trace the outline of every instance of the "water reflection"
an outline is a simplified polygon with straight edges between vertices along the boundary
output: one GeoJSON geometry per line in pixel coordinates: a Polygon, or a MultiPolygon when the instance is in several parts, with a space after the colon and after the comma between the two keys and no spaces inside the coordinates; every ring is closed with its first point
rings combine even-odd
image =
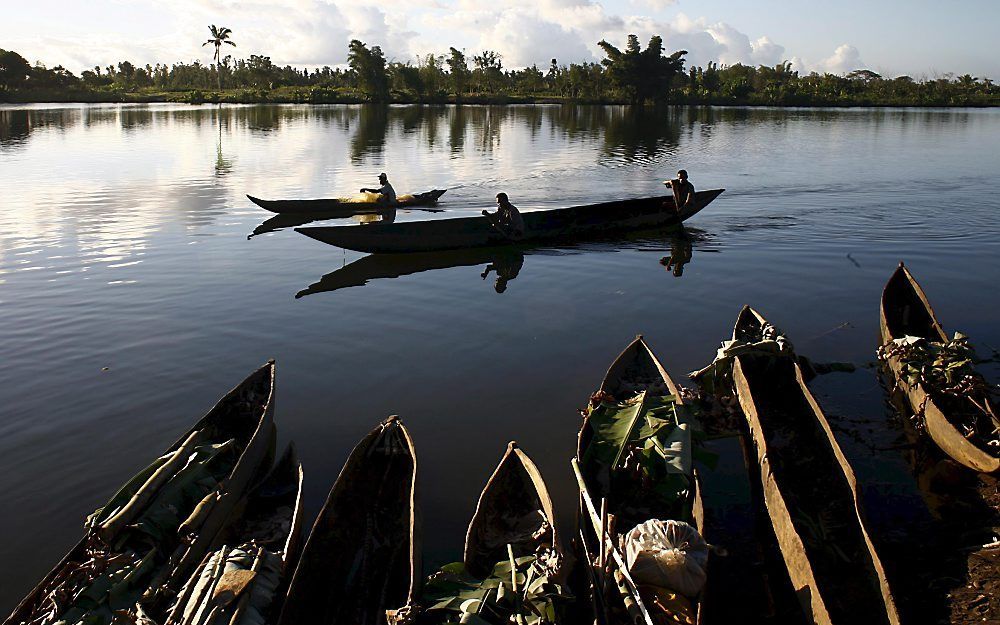
{"type": "MultiPolygon", "coordinates": [[[[585,244],[541,247],[527,245],[428,252],[388,254],[373,254],[363,257],[325,275],[320,280],[295,294],[296,299],[316,293],[330,292],[350,287],[362,286],[373,280],[392,279],[429,271],[467,266],[485,266],[479,276],[485,281],[494,273],[494,289],[499,295],[506,291],[509,283],[518,277],[524,265],[526,256],[539,255],[545,256],[591,253],[611,253],[628,250],[661,252],[666,246],[681,265],[691,261],[695,242],[708,242],[711,238],[709,234],[699,230],[682,228],[669,231],[662,230],[633,233],[628,236],[589,242],[585,244]]],[[[680,276],[682,272],[675,269],[673,275],[680,276]]]]}
{"type": "Polygon", "coordinates": [[[665,266],[668,271],[671,271],[673,276],[680,277],[683,275],[683,266],[691,261],[693,253],[693,241],[691,236],[686,229],[682,228],[671,237],[671,251],[670,256],[661,257],[660,263],[665,266]]]}

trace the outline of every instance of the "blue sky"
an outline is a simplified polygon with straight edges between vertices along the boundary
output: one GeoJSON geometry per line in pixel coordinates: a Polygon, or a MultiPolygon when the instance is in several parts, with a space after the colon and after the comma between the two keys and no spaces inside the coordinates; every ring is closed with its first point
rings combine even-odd
{"type": "Polygon", "coordinates": [[[429,52],[444,53],[451,44],[472,53],[489,48],[503,53],[505,66],[546,65],[553,56],[563,62],[601,59],[596,43],[603,37],[620,44],[631,31],[645,40],[652,34],[662,34],[669,49],[689,49],[689,63],[775,63],[788,59],[798,70],[842,73],[864,67],[889,75],[936,76],[951,72],[1000,79],[1000,1],[960,0],[947,4],[921,0],[841,1],[833,3],[715,0],[414,0],[395,2],[360,0],[111,0],[38,0],[16,4],[0,25],[0,48],[14,49],[33,62],[40,59],[51,67],[59,63],[74,71],[126,59],[139,64],[211,58],[210,48],[201,48],[210,22],[231,27],[239,47],[229,52],[239,55],[264,54],[279,64],[319,66],[345,63],[347,42],[353,37],[383,47],[389,57],[403,61],[429,52]]]}

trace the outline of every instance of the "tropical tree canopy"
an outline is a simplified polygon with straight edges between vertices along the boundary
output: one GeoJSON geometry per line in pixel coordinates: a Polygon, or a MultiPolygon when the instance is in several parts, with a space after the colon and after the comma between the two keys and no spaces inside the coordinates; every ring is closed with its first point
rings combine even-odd
{"type": "Polygon", "coordinates": [[[15,89],[24,85],[31,73],[31,67],[28,62],[16,52],[0,49],[0,89],[6,90],[15,89]]]}
{"type": "Polygon", "coordinates": [[[357,77],[358,85],[365,94],[375,101],[383,101],[387,99],[388,93],[388,76],[386,68],[386,60],[380,47],[375,45],[370,49],[360,40],[354,39],[349,43],[348,65],[357,77]]]}
{"type": "Polygon", "coordinates": [[[675,52],[669,56],[664,56],[662,39],[659,35],[651,37],[646,50],[642,50],[636,35],[630,33],[624,52],[605,40],[598,43],[608,57],[601,62],[607,70],[612,83],[627,93],[632,103],[640,103],[650,100],[665,100],[675,77],[684,73],[684,56],[688,52],[684,50],[675,52]]]}

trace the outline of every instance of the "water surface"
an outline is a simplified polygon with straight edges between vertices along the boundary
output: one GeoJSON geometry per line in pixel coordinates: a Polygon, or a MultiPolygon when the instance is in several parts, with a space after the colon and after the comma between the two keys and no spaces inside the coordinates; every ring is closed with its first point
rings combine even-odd
{"type": "MultiPolygon", "coordinates": [[[[386,414],[401,414],[418,449],[426,568],[458,557],[478,493],[510,440],[516,439],[540,465],[564,519],[570,521],[576,495],[569,466],[582,407],[612,359],[636,333],[643,333],[677,379],[708,362],[745,302],[756,306],[789,334],[800,352],[820,361],[872,361],[880,290],[898,261],[904,258],[929,294],[946,329],[968,332],[985,356],[998,345],[1000,202],[995,192],[1000,112],[988,110],[850,110],[686,109],[663,111],[612,107],[104,106],[0,107],[0,380],[0,491],[6,495],[0,530],[0,613],[9,609],[80,538],[83,518],[206,411],[217,398],[268,357],[278,359],[277,420],[281,442],[295,440],[305,465],[307,514],[315,514],[353,445],[386,414]],[[503,190],[522,211],[663,193],[662,181],[682,166],[699,189],[726,188],[727,192],[692,221],[686,240],[663,234],[530,251],[514,258],[461,257],[403,268],[361,265],[360,275],[400,275],[345,287],[329,275],[362,257],[284,230],[246,238],[269,215],[245,199],[338,196],[372,185],[385,170],[399,193],[447,187],[440,216],[475,215],[503,190]],[[672,254],[688,260],[677,277],[658,262],[672,254]],[[492,262],[506,279],[482,275],[492,262]]],[[[920,515],[922,503],[904,461],[891,448],[899,434],[882,410],[882,392],[870,368],[826,376],[815,384],[866,487],[876,525],[889,530],[920,515]]],[[[435,214],[401,212],[398,220],[435,218],[435,214]]]]}

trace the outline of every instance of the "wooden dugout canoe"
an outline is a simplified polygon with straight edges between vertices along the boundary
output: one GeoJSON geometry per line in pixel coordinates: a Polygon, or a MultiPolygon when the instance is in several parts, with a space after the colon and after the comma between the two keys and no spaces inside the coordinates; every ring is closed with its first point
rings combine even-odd
{"type": "Polygon", "coordinates": [[[504,455],[482,492],[467,532],[464,553],[464,563],[467,571],[476,578],[486,578],[497,563],[508,559],[507,545],[511,545],[515,558],[538,554],[555,555],[556,561],[546,563],[560,569],[564,559],[552,502],[544,481],[536,465],[514,442],[510,442],[504,455]]]}
{"type": "Polygon", "coordinates": [[[322,199],[274,200],[264,200],[250,195],[246,197],[253,203],[271,212],[282,214],[312,214],[326,218],[349,217],[355,215],[383,212],[388,209],[425,206],[434,204],[448,189],[437,190],[406,196],[394,205],[382,205],[372,202],[351,202],[336,198],[322,199]]]}
{"type": "MultiPolygon", "coordinates": [[[[948,342],[949,340],[937,318],[923,290],[906,267],[901,262],[883,289],[880,308],[880,324],[881,340],[883,345],[908,335],[922,338],[935,342],[948,342]]],[[[927,434],[948,456],[965,466],[977,471],[991,473],[1000,470],[1000,458],[995,451],[977,445],[965,437],[954,425],[942,409],[919,383],[910,384],[901,375],[903,364],[898,357],[889,357],[888,364],[898,385],[903,390],[914,413],[919,413],[922,407],[927,434]]]]}
{"type": "Polygon", "coordinates": [[[284,598],[288,580],[299,554],[302,514],[302,489],[303,471],[293,445],[289,446],[271,472],[233,511],[230,521],[217,540],[220,547],[208,554],[180,594],[164,625],[247,625],[260,622],[272,622],[277,616],[284,598]],[[214,596],[219,587],[240,587],[239,594],[227,603],[214,596]],[[238,564],[226,562],[227,557],[231,560],[234,547],[253,557],[242,557],[238,564]],[[244,588],[241,584],[250,572],[254,573],[244,588]]]}
{"type": "Polygon", "coordinates": [[[273,422],[275,379],[275,362],[270,360],[224,396],[211,410],[180,438],[154,463],[135,476],[116,493],[105,508],[94,514],[93,524],[84,537],[20,603],[4,623],[10,625],[26,622],[58,581],[88,558],[88,551],[96,547],[106,548],[119,542],[128,530],[129,522],[140,517],[143,511],[155,503],[155,495],[168,481],[171,467],[186,460],[194,443],[222,443],[230,439],[234,441],[238,457],[231,470],[195,509],[182,511],[182,517],[191,514],[188,520],[192,534],[178,536],[170,543],[157,546],[171,557],[157,566],[154,581],[159,580],[159,590],[177,589],[164,581],[188,566],[193,567],[200,561],[251,482],[270,461],[269,456],[273,448],[273,422]],[[192,513],[200,510],[200,516],[192,513]]]}
{"type": "MultiPolygon", "coordinates": [[[[736,393],[754,443],[764,499],[792,585],[809,621],[818,625],[844,624],[862,622],[898,625],[900,621],[883,566],[865,526],[858,482],[832,431],[825,416],[805,384],[801,370],[792,356],[744,354],[734,358],[733,377],[736,393]]],[[[750,308],[753,314],[741,315],[742,322],[758,323],[764,318],[750,308]]]]}
{"type": "Polygon", "coordinates": [[[514,242],[493,227],[485,216],[409,222],[366,224],[362,225],[296,228],[297,232],[331,245],[363,252],[416,252],[504,245],[563,239],[575,239],[609,232],[678,225],[696,214],[724,191],[723,189],[696,192],[694,205],[679,213],[675,210],[673,196],[663,196],[615,201],[550,210],[522,212],[526,234],[514,242]]]}
{"type": "MultiPolygon", "coordinates": [[[[619,517],[614,495],[603,490],[593,467],[588,466],[585,459],[587,449],[595,439],[595,432],[588,415],[579,432],[577,454],[572,463],[581,493],[581,507],[579,517],[581,547],[584,561],[592,563],[599,561],[602,544],[607,554],[605,558],[610,575],[598,566],[591,566],[590,580],[596,614],[597,622],[606,625],[614,622],[614,611],[626,611],[633,623],[650,625],[654,622],[638,587],[629,575],[624,556],[618,545],[621,531],[628,532],[639,519],[631,519],[624,528],[619,526],[609,540],[602,515],[605,509],[608,517],[619,517]],[[601,596],[599,588],[604,588],[605,592],[601,596]]],[[[679,407],[684,405],[679,388],[640,334],[627,346],[610,366],[598,390],[617,398],[625,398],[640,393],[674,396],[679,407]]],[[[704,509],[697,473],[690,474],[690,489],[686,496],[691,514],[685,518],[673,518],[693,525],[701,534],[704,529],[704,509]]],[[[674,515],[663,510],[651,517],[669,521],[674,515]]],[[[701,613],[699,602],[692,601],[692,607],[697,615],[701,613]]]]}
{"type": "Polygon", "coordinates": [[[317,625],[385,625],[387,610],[413,604],[421,581],[420,554],[416,505],[416,456],[410,436],[400,420],[392,415],[362,439],[349,456],[312,528],[293,576],[278,624],[283,625],[310,623],[317,625]]]}

